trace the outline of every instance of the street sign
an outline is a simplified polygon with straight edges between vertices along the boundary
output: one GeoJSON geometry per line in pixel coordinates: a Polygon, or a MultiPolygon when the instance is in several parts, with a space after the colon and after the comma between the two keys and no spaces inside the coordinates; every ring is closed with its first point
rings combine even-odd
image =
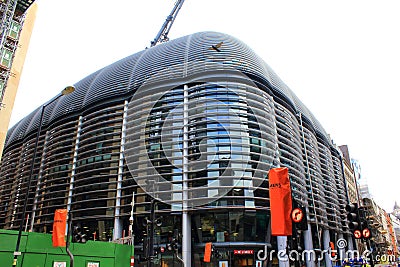
{"type": "Polygon", "coordinates": [[[370,238],[371,234],[370,230],[368,228],[364,228],[366,229],[363,229],[362,234],[363,237],[366,238],[370,238]]]}
{"type": "Polygon", "coordinates": [[[297,223],[301,222],[304,216],[303,210],[299,208],[296,208],[292,210],[291,215],[292,220],[296,223],[297,223]]]}
{"type": "Polygon", "coordinates": [[[353,233],[355,238],[358,239],[360,239],[362,236],[362,234],[360,230],[355,230],[353,233]]]}
{"type": "Polygon", "coordinates": [[[254,250],[234,250],[234,255],[250,255],[254,254],[254,250]]]}

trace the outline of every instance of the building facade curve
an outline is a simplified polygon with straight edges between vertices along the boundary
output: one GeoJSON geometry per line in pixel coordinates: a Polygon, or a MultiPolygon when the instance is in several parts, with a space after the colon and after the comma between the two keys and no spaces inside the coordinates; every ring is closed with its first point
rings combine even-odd
{"type": "MultiPolygon", "coordinates": [[[[271,167],[288,166],[294,200],[308,209],[308,220],[314,242],[312,247],[327,250],[321,240],[322,231],[329,233],[333,242],[338,234],[346,234],[340,215],[344,213],[344,203],[348,203],[339,153],[322,127],[310,112],[264,61],[242,42],[232,36],[215,32],[201,32],[170,41],[126,57],[88,76],[75,84],[75,93],[60,98],[45,108],[34,166],[34,177],[28,199],[29,226],[33,231],[50,232],[55,208],[67,208],[73,215],[73,222],[87,231],[89,238],[106,241],[117,239],[128,235],[132,195],[135,194],[135,243],[140,249],[146,237],[146,230],[142,224],[150,215],[151,202],[154,197],[162,201],[156,205],[156,215],[163,223],[156,231],[155,243],[165,245],[173,239],[182,237],[182,214],[186,211],[191,232],[192,262],[200,262],[205,242],[213,242],[220,248],[221,256],[233,264],[237,261],[253,261],[257,255],[233,255],[231,251],[245,248],[254,251],[276,242],[269,235],[269,205],[268,172],[271,167]],[[220,43],[218,50],[212,48],[220,43]]],[[[16,229],[21,221],[23,195],[26,191],[28,174],[40,121],[40,109],[37,109],[9,130],[0,171],[0,228],[16,229]]],[[[303,247],[300,235],[297,246],[303,247]]]]}

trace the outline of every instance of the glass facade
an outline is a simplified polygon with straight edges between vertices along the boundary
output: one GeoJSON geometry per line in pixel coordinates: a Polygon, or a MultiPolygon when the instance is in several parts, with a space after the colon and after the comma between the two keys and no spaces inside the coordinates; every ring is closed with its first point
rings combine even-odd
{"type": "MultiPolygon", "coordinates": [[[[165,246],[174,239],[182,241],[183,212],[187,212],[191,231],[192,264],[203,267],[204,243],[213,242],[220,250],[219,261],[227,261],[232,266],[255,266],[256,252],[266,245],[276,245],[276,240],[270,237],[268,172],[272,167],[283,166],[288,167],[293,197],[298,203],[307,207],[309,224],[313,235],[319,236],[324,229],[333,234],[346,234],[345,219],[340,217],[348,200],[342,170],[341,155],[314,117],[263,61],[246,46],[235,38],[220,33],[206,32],[184,37],[130,56],[95,73],[75,84],[75,92],[46,107],[34,165],[31,187],[28,197],[28,228],[34,231],[51,233],[55,209],[67,208],[73,216],[73,223],[83,228],[90,240],[110,241],[128,236],[132,196],[135,195],[134,220],[135,248],[139,265],[148,231],[151,201],[154,197],[162,201],[156,204],[155,216],[161,223],[155,226],[154,243],[156,247],[165,246]],[[219,54],[206,48],[217,41],[223,41],[226,48],[219,54]],[[245,249],[247,253],[236,252],[245,249]]],[[[0,228],[17,229],[21,222],[23,202],[26,191],[41,109],[38,109],[9,130],[0,170],[0,228]]],[[[161,256],[164,263],[173,266],[177,261],[173,253],[168,251],[161,256]]],[[[314,248],[322,248],[323,243],[315,241],[314,248]]]]}

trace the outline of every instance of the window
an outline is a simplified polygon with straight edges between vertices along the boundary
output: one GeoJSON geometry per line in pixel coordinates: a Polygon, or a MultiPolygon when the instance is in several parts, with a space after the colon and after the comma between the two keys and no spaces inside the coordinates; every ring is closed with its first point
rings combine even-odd
{"type": "Polygon", "coordinates": [[[1,54],[1,59],[0,64],[6,67],[6,68],[10,68],[11,67],[12,55],[12,51],[8,50],[9,49],[4,48],[1,54]]]}
{"type": "Polygon", "coordinates": [[[8,35],[8,36],[16,40],[18,39],[21,27],[22,26],[18,23],[14,21],[13,22],[12,20],[10,29],[8,35]]]}

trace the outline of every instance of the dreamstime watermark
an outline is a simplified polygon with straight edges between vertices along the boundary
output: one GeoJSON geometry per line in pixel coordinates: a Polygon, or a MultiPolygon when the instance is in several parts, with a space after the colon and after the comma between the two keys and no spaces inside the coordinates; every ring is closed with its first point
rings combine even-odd
{"type": "MultiPolygon", "coordinates": [[[[367,250],[360,254],[357,250],[345,250],[347,246],[347,241],[344,239],[339,239],[336,244],[339,250],[333,249],[328,249],[320,251],[312,250],[305,250],[301,251],[295,250],[269,250],[266,245],[263,250],[259,250],[257,254],[258,260],[273,260],[273,258],[277,258],[280,261],[322,261],[326,259],[333,261],[342,261],[346,259],[361,259],[365,260],[370,259],[372,252],[367,250]]],[[[395,255],[375,255],[373,260],[376,262],[392,262],[396,261],[395,255]]]]}

